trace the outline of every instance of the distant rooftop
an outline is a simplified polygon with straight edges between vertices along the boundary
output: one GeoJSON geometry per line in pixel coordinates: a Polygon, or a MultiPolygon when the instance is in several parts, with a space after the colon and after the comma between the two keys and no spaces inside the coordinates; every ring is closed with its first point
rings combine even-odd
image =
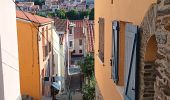
{"type": "Polygon", "coordinates": [[[16,16],[17,18],[24,19],[24,20],[28,20],[36,23],[40,23],[41,25],[42,23],[47,23],[53,21],[53,19],[50,19],[50,18],[45,18],[45,17],[42,17],[34,14],[36,14],[28,13],[28,12],[25,12],[23,13],[22,11],[16,11],[16,16]],[[24,13],[26,13],[24,14],[24,13]],[[25,16],[25,15],[27,15],[25,16]],[[26,16],[28,16],[26,17],[26,16]],[[27,17],[29,17],[27,18],[27,17]],[[29,19],[28,18],[29,18],[29,19]]]}
{"type": "Polygon", "coordinates": [[[56,19],[58,18],[54,19],[54,24],[57,32],[58,31],[66,31],[67,27],[67,19],[56,19]]]}

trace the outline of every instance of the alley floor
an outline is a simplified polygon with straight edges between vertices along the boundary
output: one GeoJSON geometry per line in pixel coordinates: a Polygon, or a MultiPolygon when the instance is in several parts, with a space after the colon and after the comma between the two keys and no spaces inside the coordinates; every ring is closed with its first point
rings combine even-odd
{"type": "Polygon", "coordinates": [[[70,88],[69,86],[70,89],[72,100],[84,100],[82,99],[81,88],[81,83],[80,74],[74,74],[76,75],[71,75],[70,84],[70,88]]]}

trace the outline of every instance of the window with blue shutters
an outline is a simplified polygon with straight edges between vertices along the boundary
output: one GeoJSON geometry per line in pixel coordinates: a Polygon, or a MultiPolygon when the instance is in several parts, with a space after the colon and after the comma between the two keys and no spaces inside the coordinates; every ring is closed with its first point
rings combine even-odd
{"type": "Polygon", "coordinates": [[[118,68],[119,54],[119,22],[117,21],[113,21],[112,26],[112,57],[111,61],[112,69],[112,77],[115,83],[117,84],[118,82],[118,68]]]}
{"type": "Polygon", "coordinates": [[[138,37],[137,30],[137,26],[133,25],[129,23],[127,25],[126,23],[125,30],[125,84],[124,95],[125,100],[136,100],[136,70],[137,66],[136,62],[137,62],[136,58],[137,52],[136,54],[137,47],[138,37]]]}

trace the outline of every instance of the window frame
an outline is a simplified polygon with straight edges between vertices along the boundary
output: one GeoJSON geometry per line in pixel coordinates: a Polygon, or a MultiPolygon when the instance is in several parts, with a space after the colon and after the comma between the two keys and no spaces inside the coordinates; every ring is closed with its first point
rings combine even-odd
{"type": "Polygon", "coordinates": [[[79,53],[82,54],[83,52],[82,48],[81,50],[80,48],[79,53]],[[80,53],[80,51],[81,51],[81,52],[80,53]]]}
{"type": "Polygon", "coordinates": [[[82,46],[83,44],[83,40],[81,39],[79,39],[79,45],[82,46]],[[81,42],[80,43],[80,41],[81,41],[81,42]]]}
{"type": "Polygon", "coordinates": [[[73,41],[71,39],[69,42],[69,48],[73,48],[73,41]],[[72,45],[70,47],[70,42],[72,45]]]}
{"type": "Polygon", "coordinates": [[[105,36],[104,38],[105,28],[105,19],[101,17],[99,17],[99,22],[98,20],[99,26],[99,45],[98,56],[102,63],[104,63],[104,54],[105,56],[104,51],[104,46],[105,38],[104,40],[105,36]]]}

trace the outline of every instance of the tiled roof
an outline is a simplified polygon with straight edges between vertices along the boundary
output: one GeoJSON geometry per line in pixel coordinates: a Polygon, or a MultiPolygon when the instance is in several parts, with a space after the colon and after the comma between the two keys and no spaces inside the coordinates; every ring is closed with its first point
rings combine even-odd
{"type": "Polygon", "coordinates": [[[57,31],[66,31],[67,29],[68,21],[65,19],[55,19],[54,22],[55,27],[57,31]]]}
{"type": "Polygon", "coordinates": [[[74,30],[74,38],[76,39],[85,37],[84,36],[83,31],[83,27],[75,27],[74,30]]]}
{"type": "Polygon", "coordinates": [[[50,18],[41,17],[42,16],[35,15],[27,12],[24,12],[24,13],[22,11],[16,11],[16,16],[17,18],[24,19],[24,20],[28,20],[33,22],[42,24],[41,23],[48,23],[48,22],[54,21],[51,19],[50,18]],[[25,15],[27,15],[25,16],[25,15]],[[26,17],[26,16],[28,16],[26,17]],[[27,18],[27,17],[29,17],[27,18]],[[25,14],[24,13],[25,13],[25,14]],[[29,19],[28,19],[29,18],[29,19]]]}
{"type": "Polygon", "coordinates": [[[87,21],[87,31],[88,45],[88,51],[90,52],[94,52],[94,22],[92,21],[87,21]]]}
{"type": "Polygon", "coordinates": [[[70,22],[76,25],[75,27],[83,27],[83,20],[71,20],[70,22]]]}
{"type": "Polygon", "coordinates": [[[84,34],[83,33],[83,20],[72,20],[69,22],[75,24],[74,31],[74,37],[75,39],[79,38],[83,38],[84,34]]]}

